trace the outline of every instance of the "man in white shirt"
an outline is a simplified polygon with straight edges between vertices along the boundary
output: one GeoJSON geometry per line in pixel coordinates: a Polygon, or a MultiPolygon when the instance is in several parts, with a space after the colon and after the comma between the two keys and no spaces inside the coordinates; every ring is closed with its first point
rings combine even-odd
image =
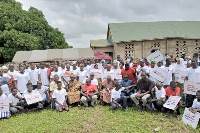
{"type": "Polygon", "coordinates": [[[170,82],[173,80],[175,80],[175,74],[174,76],[175,70],[175,68],[171,65],[171,61],[170,58],[167,58],[166,60],[166,64],[162,66],[161,65],[161,69],[163,69],[167,74],[167,76],[163,82],[163,83],[164,88],[168,88],[166,87],[170,86],[170,82]]]}
{"type": "Polygon", "coordinates": [[[15,79],[15,77],[18,72],[19,71],[14,70],[14,65],[13,64],[9,64],[9,69],[8,74],[12,75],[14,77],[15,79]]]}
{"type": "Polygon", "coordinates": [[[29,81],[30,83],[30,77],[28,73],[25,73],[24,68],[25,70],[24,66],[20,66],[19,69],[19,73],[16,75],[15,80],[15,84],[17,85],[15,85],[20,92],[20,93],[24,93],[24,92],[26,89],[26,85],[29,81]]]}
{"type": "Polygon", "coordinates": [[[149,72],[149,67],[144,65],[144,59],[141,59],[140,62],[140,64],[137,69],[138,77],[137,81],[138,79],[138,81],[143,78],[141,76],[142,72],[145,72],[148,76],[149,72]]]}
{"type": "Polygon", "coordinates": [[[62,110],[69,111],[69,109],[67,103],[66,104],[67,98],[67,93],[65,89],[61,87],[63,86],[62,85],[61,81],[58,81],[57,84],[58,88],[55,90],[54,91],[52,97],[54,100],[56,104],[56,109],[60,112],[64,111],[62,110]]]}
{"type": "MultiPolygon", "coordinates": [[[[98,80],[94,78],[94,74],[93,71],[90,75],[91,84],[96,85],[94,86],[98,86],[98,80]]],[[[86,82],[87,78],[81,83],[86,84],[86,82]]]]}
{"type": "Polygon", "coordinates": [[[11,94],[8,95],[8,97],[10,101],[10,109],[9,107],[10,112],[14,114],[18,112],[19,110],[19,113],[23,113],[24,111],[24,101],[22,95],[18,92],[17,88],[13,87],[12,89],[11,87],[11,94]]]}
{"type": "Polygon", "coordinates": [[[33,89],[36,89],[37,87],[37,82],[40,78],[39,71],[37,68],[36,70],[35,63],[31,63],[31,68],[29,73],[30,79],[30,80],[33,86],[33,89]]]}
{"type": "Polygon", "coordinates": [[[77,71],[77,77],[78,81],[82,83],[87,77],[88,75],[87,76],[87,71],[84,70],[84,64],[80,64],[80,70],[77,71]]]}
{"type": "Polygon", "coordinates": [[[65,73],[66,69],[66,65],[65,62],[62,62],[60,68],[59,66],[58,71],[62,71],[60,72],[65,73]]]}
{"type": "Polygon", "coordinates": [[[58,70],[58,66],[56,65],[54,65],[54,71],[52,71],[50,76],[51,80],[52,81],[53,81],[54,75],[58,75],[59,79],[59,81],[62,81],[63,79],[63,73],[62,72],[58,70]]]}
{"type": "Polygon", "coordinates": [[[45,86],[49,86],[49,79],[47,74],[48,68],[45,68],[45,63],[43,62],[41,62],[40,66],[41,64],[41,68],[39,70],[39,75],[40,79],[38,79],[42,81],[42,85],[45,86]]]}

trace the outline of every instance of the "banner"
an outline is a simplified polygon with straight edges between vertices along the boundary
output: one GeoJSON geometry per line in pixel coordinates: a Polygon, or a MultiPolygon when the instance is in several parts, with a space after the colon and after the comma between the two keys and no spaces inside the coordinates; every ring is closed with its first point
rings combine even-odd
{"type": "Polygon", "coordinates": [[[170,109],[174,110],[181,98],[182,97],[176,96],[170,96],[169,98],[164,105],[164,107],[170,109]]]}
{"type": "Polygon", "coordinates": [[[148,56],[147,59],[150,64],[151,62],[151,60],[153,59],[157,60],[155,61],[158,62],[164,59],[164,58],[160,51],[158,50],[148,56]]]}
{"type": "Polygon", "coordinates": [[[167,76],[167,74],[164,70],[159,67],[156,66],[154,70],[150,73],[150,77],[151,76],[157,80],[160,80],[158,81],[163,82],[167,76]]]}
{"type": "Polygon", "coordinates": [[[120,80],[122,80],[121,69],[118,69],[114,71],[115,73],[115,79],[120,80]]]}
{"type": "Polygon", "coordinates": [[[29,94],[24,94],[24,96],[28,105],[35,103],[36,103],[43,100],[40,93],[38,92],[40,91],[34,91],[33,89],[33,92],[29,94]]]}
{"type": "Polygon", "coordinates": [[[8,112],[9,110],[9,99],[4,99],[0,101],[0,113],[8,112]]]}
{"type": "Polygon", "coordinates": [[[200,83],[188,81],[185,81],[184,86],[184,93],[194,95],[196,95],[196,93],[199,89],[200,91],[200,83]]]}
{"type": "Polygon", "coordinates": [[[193,113],[187,108],[186,107],[183,115],[182,120],[185,124],[187,124],[191,126],[195,129],[197,126],[198,122],[200,118],[200,113],[198,113],[198,112],[194,114],[195,113],[193,113]]]}
{"type": "Polygon", "coordinates": [[[98,79],[96,78],[101,78],[102,70],[100,69],[91,69],[90,72],[91,74],[93,71],[94,75],[94,79],[95,78],[98,79]]]}
{"type": "Polygon", "coordinates": [[[74,73],[71,71],[65,71],[64,77],[70,77],[71,73],[74,73]]]}

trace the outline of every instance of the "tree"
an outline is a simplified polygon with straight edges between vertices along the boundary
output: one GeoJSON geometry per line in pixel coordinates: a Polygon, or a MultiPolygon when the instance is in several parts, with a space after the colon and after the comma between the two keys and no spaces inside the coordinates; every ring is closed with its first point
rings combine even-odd
{"type": "Polygon", "coordinates": [[[33,7],[30,7],[28,11],[23,10],[22,7],[21,3],[17,2],[14,0],[1,0],[0,3],[0,19],[1,17],[0,26],[0,55],[1,63],[11,61],[17,51],[24,51],[35,50],[40,49],[41,50],[49,48],[52,49],[56,48],[59,49],[67,48],[71,48],[73,47],[67,45],[69,44],[65,41],[64,34],[60,32],[57,28],[53,28],[53,27],[49,25],[41,11],[33,7]]]}

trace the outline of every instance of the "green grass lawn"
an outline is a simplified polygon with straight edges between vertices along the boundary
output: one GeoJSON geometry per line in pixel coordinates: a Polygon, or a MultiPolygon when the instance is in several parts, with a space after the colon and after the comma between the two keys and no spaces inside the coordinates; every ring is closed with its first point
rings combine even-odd
{"type": "Polygon", "coordinates": [[[196,132],[200,132],[200,126],[195,130],[188,126],[184,124],[174,116],[169,114],[164,114],[156,112],[141,112],[137,111],[134,107],[128,108],[126,112],[119,110],[114,111],[110,110],[108,106],[97,105],[96,107],[92,108],[88,108],[82,107],[80,108],[76,107],[72,108],[69,112],[62,112],[60,113],[56,111],[52,111],[51,109],[45,109],[41,111],[31,112],[33,113],[19,114],[9,119],[0,120],[0,133],[10,133],[17,132],[22,133],[33,132],[40,133],[44,132],[61,133],[65,132],[70,133],[74,132],[81,133],[85,133],[89,132],[100,133],[108,132],[109,133],[114,132],[112,133],[137,132],[147,132],[145,133],[155,132],[155,128],[160,128],[160,132],[167,132],[165,133],[174,132],[185,133],[196,132]]]}

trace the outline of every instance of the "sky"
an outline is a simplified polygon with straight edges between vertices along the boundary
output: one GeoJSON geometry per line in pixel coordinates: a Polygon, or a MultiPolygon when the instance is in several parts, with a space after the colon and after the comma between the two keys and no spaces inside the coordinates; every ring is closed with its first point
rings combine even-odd
{"type": "Polygon", "coordinates": [[[200,21],[200,1],[198,0],[15,0],[23,4],[23,9],[28,10],[30,6],[34,7],[42,11],[46,18],[48,22],[52,27],[57,28],[64,34],[66,42],[71,46],[75,48],[79,48],[90,47],[90,40],[102,39],[106,39],[108,24],[109,23],[137,22],[163,21],[200,21]]]}

